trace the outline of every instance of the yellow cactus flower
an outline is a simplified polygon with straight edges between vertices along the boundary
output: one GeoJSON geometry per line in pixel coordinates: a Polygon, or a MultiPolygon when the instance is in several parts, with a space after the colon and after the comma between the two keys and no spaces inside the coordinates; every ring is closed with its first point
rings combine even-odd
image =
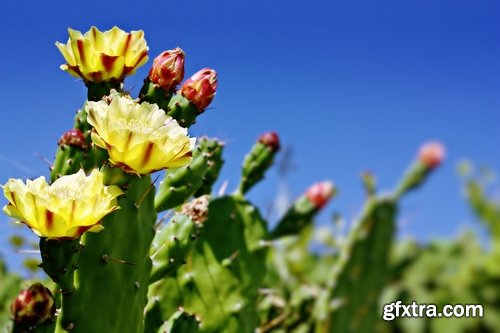
{"type": "Polygon", "coordinates": [[[114,80],[122,81],[125,77],[134,73],[136,69],[144,64],[148,59],[148,49],[142,30],[134,31],[128,33],[115,26],[110,30],[103,32],[94,27],[84,34],[70,28],[68,30],[70,36],[66,44],[58,42],[55,43],[67,62],[59,67],[74,76],[82,78],[86,82],[98,82],[114,80]]]}
{"type": "Polygon", "coordinates": [[[103,186],[103,173],[95,169],[87,177],[82,169],[76,174],[60,177],[49,186],[43,176],[32,181],[28,180],[26,184],[18,179],[10,179],[3,187],[4,194],[9,202],[3,209],[6,214],[25,224],[35,233],[39,236],[54,239],[76,239],[86,231],[97,232],[103,229],[100,220],[109,213],[119,208],[117,204],[117,197],[124,193],[116,186],[103,186]]]}
{"type": "Polygon", "coordinates": [[[110,163],[122,168],[126,172],[138,174],[146,174],[166,168],[178,168],[186,165],[192,160],[192,151],[196,140],[188,137],[186,129],[178,125],[177,121],[167,115],[157,105],[144,102],[140,104],[128,96],[122,96],[113,93],[110,104],[105,101],[89,102],[85,106],[88,113],[87,121],[93,126],[92,138],[93,144],[108,150],[110,163]]]}

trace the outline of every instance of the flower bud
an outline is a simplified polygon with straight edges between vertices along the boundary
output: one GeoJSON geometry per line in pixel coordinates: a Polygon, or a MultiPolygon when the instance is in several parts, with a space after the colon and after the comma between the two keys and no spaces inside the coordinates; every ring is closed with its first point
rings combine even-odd
{"type": "Polygon", "coordinates": [[[213,70],[208,68],[204,68],[196,73],[182,85],[180,92],[185,97],[192,103],[196,106],[199,112],[201,112],[210,104],[212,100],[215,95],[217,87],[217,73],[213,70]]]}
{"type": "Polygon", "coordinates": [[[86,147],[86,141],[83,133],[78,129],[71,129],[64,133],[57,143],[60,145],[68,145],[77,147],[83,149],[86,147]]]}
{"type": "Polygon", "coordinates": [[[39,283],[35,283],[27,289],[20,292],[11,305],[11,309],[15,322],[24,326],[28,327],[40,324],[53,317],[56,309],[53,296],[49,289],[48,289],[39,283]]]}
{"type": "Polygon", "coordinates": [[[335,193],[335,188],[333,183],[329,181],[322,181],[324,182],[319,182],[309,187],[305,194],[308,200],[318,209],[320,209],[325,206],[335,193]]]}
{"type": "Polygon", "coordinates": [[[421,147],[419,152],[418,157],[421,163],[429,169],[433,169],[441,164],[445,156],[445,148],[441,143],[437,142],[430,142],[425,144],[421,147]]]}
{"type": "Polygon", "coordinates": [[[266,133],[265,133],[259,137],[259,142],[271,148],[275,152],[279,151],[280,147],[280,142],[278,134],[275,132],[268,132],[266,133]]]}
{"type": "Polygon", "coordinates": [[[182,49],[176,48],[172,50],[168,50],[163,52],[153,60],[153,64],[148,76],[150,81],[164,89],[165,91],[169,91],[177,86],[181,82],[184,77],[184,63],[185,55],[182,49]]]}

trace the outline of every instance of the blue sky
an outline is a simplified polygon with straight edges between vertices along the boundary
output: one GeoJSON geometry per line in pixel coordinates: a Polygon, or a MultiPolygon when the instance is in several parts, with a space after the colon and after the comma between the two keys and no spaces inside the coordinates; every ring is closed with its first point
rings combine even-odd
{"type": "MultiPolygon", "coordinates": [[[[320,219],[326,223],[331,212],[340,211],[349,219],[359,211],[363,198],[359,175],[362,170],[371,169],[378,177],[381,188],[392,188],[411,160],[420,144],[428,139],[439,139],[447,145],[447,161],[422,190],[403,200],[401,235],[411,234],[423,240],[438,236],[453,236],[465,226],[475,226],[475,221],[463,201],[456,165],[464,157],[500,170],[500,5],[495,1],[412,1],[316,1],[152,1],[145,3],[122,1],[92,1],[78,2],[45,1],[6,2],[0,13],[3,46],[0,55],[0,116],[2,127],[0,145],[0,183],[5,183],[9,177],[35,177],[48,174],[48,167],[35,154],[52,159],[59,135],[71,127],[74,112],[84,103],[85,89],[82,83],[57,68],[64,61],[53,43],[67,41],[67,27],[85,31],[93,24],[102,30],[116,25],[125,30],[144,29],[150,50],[150,62],[126,81],[126,87],[137,92],[154,56],[164,50],[180,46],[187,53],[186,76],[204,67],[212,67],[219,72],[219,90],[211,109],[205,113],[191,131],[193,135],[217,136],[227,142],[223,178],[228,180],[230,190],[236,186],[242,158],[256,138],[264,131],[274,130],[280,133],[284,145],[292,147],[294,167],[287,178],[292,196],[298,196],[311,182],[330,178],[340,187],[340,194],[320,219]]],[[[266,211],[277,192],[277,174],[273,169],[265,182],[251,192],[250,197],[266,211]]],[[[0,239],[10,232],[11,227],[1,222],[0,239]]],[[[1,249],[5,252],[5,243],[0,240],[1,249]]]]}

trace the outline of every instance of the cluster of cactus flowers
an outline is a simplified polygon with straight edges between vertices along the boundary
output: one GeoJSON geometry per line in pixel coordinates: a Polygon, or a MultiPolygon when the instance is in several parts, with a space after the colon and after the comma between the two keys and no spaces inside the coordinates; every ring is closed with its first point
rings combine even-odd
{"type": "Polygon", "coordinates": [[[12,304],[12,332],[125,332],[129,333],[192,332],[369,332],[379,313],[376,306],[380,291],[386,282],[387,259],[394,231],[398,202],[402,195],[419,186],[442,161],[445,150],[437,143],[426,144],[392,195],[378,197],[371,176],[366,207],[330,266],[324,268],[324,280],[314,293],[303,293],[304,289],[280,274],[280,250],[297,241],[312,225],[314,218],[336,193],[333,182],[323,181],[311,186],[272,227],[245,196],[265,175],[280,149],[279,135],[271,131],[260,136],[243,162],[241,181],[233,194],[215,196],[211,192],[223,164],[223,142],[209,138],[189,138],[188,130],[211,103],[217,88],[217,76],[215,70],[204,68],[184,81],[184,52],[179,48],[162,52],[154,61],[137,99],[123,90],[124,79],[148,61],[148,48],[142,31],[125,32],[116,27],[103,32],[93,27],[84,34],[70,29],[67,44],[55,43],[67,62],[60,69],[82,80],[88,89],[87,101],[75,116],[74,127],[61,136],[48,183],[44,177],[26,181],[11,179],[2,187],[8,203],[4,208],[5,213],[29,227],[40,239],[41,267],[55,284],[52,291],[38,283],[21,292],[12,304]],[[151,174],[166,169],[163,180],[157,185],[151,174]],[[288,295],[276,302],[276,293],[284,292],[288,295]]]}

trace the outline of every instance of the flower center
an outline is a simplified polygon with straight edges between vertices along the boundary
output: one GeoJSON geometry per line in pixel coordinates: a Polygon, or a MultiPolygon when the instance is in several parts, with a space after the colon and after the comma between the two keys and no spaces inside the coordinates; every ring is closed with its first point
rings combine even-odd
{"type": "Polygon", "coordinates": [[[122,129],[127,130],[131,132],[143,134],[148,134],[153,133],[154,129],[144,122],[133,119],[128,120],[124,119],[120,119],[116,122],[118,123],[117,125],[122,129]]]}
{"type": "Polygon", "coordinates": [[[66,199],[77,200],[81,198],[82,198],[83,194],[82,188],[79,188],[71,186],[58,186],[54,187],[51,187],[49,191],[51,196],[55,196],[62,199],[66,199]]]}

